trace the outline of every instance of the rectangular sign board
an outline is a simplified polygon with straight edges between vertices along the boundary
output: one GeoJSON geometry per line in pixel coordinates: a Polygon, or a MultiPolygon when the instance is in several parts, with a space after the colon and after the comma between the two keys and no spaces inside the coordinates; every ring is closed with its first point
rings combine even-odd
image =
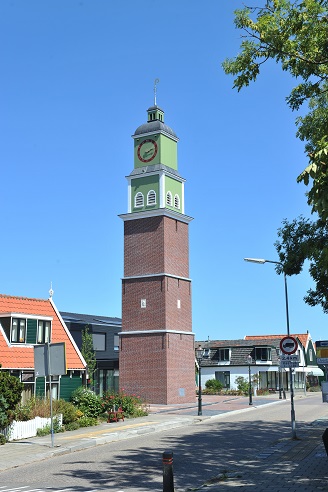
{"type": "Polygon", "coordinates": [[[328,358],[322,357],[317,357],[317,364],[328,365],[328,358]]]}
{"type": "Polygon", "coordinates": [[[328,341],[316,341],[315,344],[316,344],[316,348],[317,364],[328,365],[328,341]]]}
{"type": "Polygon", "coordinates": [[[283,368],[292,368],[299,367],[299,358],[298,354],[281,354],[280,357],[280,367],[283,368]]]}
{"type": "Polygon", "coordinates": [[[322,400],[324,403],[328,403],[328,382],[323,382],[321,383],[322,395],[322,400]]]}
{"type": "Polygon", "coordinates": [[[66,366],[66,362],[65,343],[53,343],[38,345],[34,345],[34,361],[35,373],[36,377],[52,376],[65,375],[67,372],[66,366]]]}

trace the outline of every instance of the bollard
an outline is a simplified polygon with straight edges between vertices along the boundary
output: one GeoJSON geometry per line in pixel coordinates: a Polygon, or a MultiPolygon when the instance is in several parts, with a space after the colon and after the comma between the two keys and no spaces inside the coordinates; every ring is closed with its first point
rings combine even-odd
{"type": "Polygon", "coordinates": [[[174,492],[173,468],[173,452],[169,452],[167,451],[163,453],[163,492],[174,492]]]}
{"type": "Polygon", "coordinates": [[[322,436],[322,438],[323,442],[327,456],[328,456],[328,429],[327,427],[322,436]]]}

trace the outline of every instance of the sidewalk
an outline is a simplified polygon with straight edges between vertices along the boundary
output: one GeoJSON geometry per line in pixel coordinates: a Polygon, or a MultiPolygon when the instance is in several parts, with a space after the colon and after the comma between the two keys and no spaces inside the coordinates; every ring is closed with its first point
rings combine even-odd
{"type": "MultiPolygon", "coordinates": [[[[226,413],[235,414],[241,412],[246,412],[263,405],[276,405],[279,412],[279,405],[285,400],[279,400],[277,395],[253,398],[253,407],[249,406],[247,398],[227,396],[223,397],[204,396],[202,417],[197,415],[197,404],[164,406],[158,405],[152,405],[148,416],[135,419],[127,419],[123,422],[103,423],[95,427],[84,428],[54,435],[53,447],[50,436],[38,437],[8,443],[0,447],[0,479],[2,471],[43,460],[111,442],[179,427],[204,422],[214,418],[218,419],[226,413]]],[[[263,448],[263,453],[252,460],[248,457],[241,461],[236,460],[229,466],[229,470],[224,470],[204,484],[211,492],[231,491],[233,487],[249,489],[280,491],[281,490],[299,491],[328,490],[325,482],[318,489],[318,483],[312,488],[293,488],[286,480],[286,475],[282,475],[282,469],[290,474],[290,470],[295,470],[303,476],[308,478],[310,469],[312,477],[317,472],[318,480],[325,470],[317,470],[319,461],[328,470],[327,456],[322,441],[322,434],[328,425],[327,421],[320,420],[302,429],[301,439],[294,441],[288,439],[270,445],[269,449],[263,448]],[[272,484],[273,473],[276,478],[280,475],[282,482],[272,484]],[[302,459],[302,467],[297,466],[302,459]],[[261,486],[258,479],[261,475],[261,486]]]]}

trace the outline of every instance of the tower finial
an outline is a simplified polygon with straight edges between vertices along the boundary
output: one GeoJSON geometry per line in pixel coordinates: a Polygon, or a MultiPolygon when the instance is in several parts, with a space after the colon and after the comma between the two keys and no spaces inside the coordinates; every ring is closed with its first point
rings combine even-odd
{"type": "Polygon", "coordinates": [[[54,293],[54,292],[52,288],[52,281],[51,283],[51,288],[50,286],[49,294],[50,298],[52,298],[54,293]]]}
{"type": "Polygon", "coordinates": [[[154,82],[154,106],[158,105],[157,104],[156,95],[157,97],[157,85],[160,81],[157,77],[154,82]]]}

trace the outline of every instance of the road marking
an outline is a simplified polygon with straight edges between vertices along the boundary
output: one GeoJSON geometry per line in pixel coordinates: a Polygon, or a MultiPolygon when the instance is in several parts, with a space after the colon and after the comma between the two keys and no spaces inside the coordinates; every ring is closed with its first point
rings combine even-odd
{"type": "MultiPolygon", "coordinates": [[[[18,492],[22,491],[27,492],[47,492],[51,491],[56,492],[67,492],[71,491],[78,492],[99,492],[105,489],[85,489],[85,487],[60,488],[47,487],[41,488],[33,488],[29,486],[23,486],[12,488],[13,487],[0,486],[0,492],[18,492]]],[[[122,492],[124,491],[119,491],[122,492]]]]}
{"type": "MultiPolygon", "coordinates": [[[[99,430],[92,431],[88,433],[78,434],[73,435],[61,436],[57,439],[59,440],[70,440],[80,438],[93,437],[93,436],[101,434],[106,435],[112,433],[114,433],[121,430],[142,427],[150,425],[155,425],[160,423],[156,421],[147,421],[149,422],[144,422],[132,424],[125,425],[117,427],[109,428],[105,430],[103,428],[99,430]]],[[[121,492],[123,491],[119,491],[117,492],[121,492]]]]}

